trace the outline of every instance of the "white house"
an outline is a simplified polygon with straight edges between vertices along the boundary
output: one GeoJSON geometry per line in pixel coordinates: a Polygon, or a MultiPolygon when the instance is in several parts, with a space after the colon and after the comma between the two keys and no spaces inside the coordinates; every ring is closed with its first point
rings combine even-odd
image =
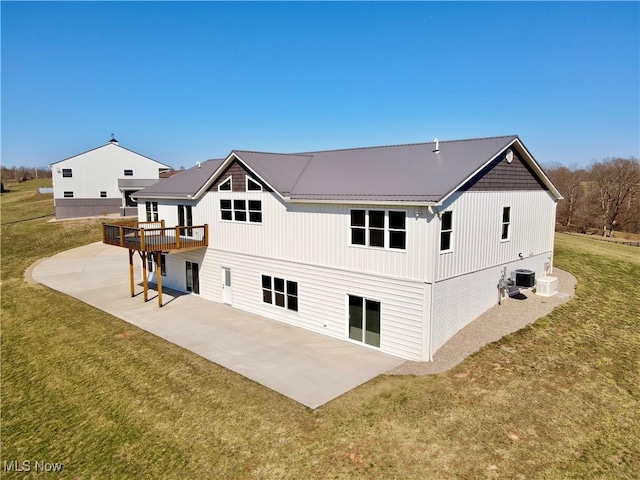
{"type": "MultiPolygon", "coordinates": [[[[140,222],[164,220],[166,226],[208,225],[208,247],[185,251],[168,250],[160,257],[162,285],[287,323],[417,361],[427,361],[454,334],[499,301],[500,287],[519,269],[527,282],[552,272],[556,202],[563,198],[516,135],[477,139],[290,154],[232,151],[225,159],[211,160],[136,193],[140,222]]],[[[153,281],[157,281],[157,265],[149,261],[153,281]]],[[[188,228],[177,231],[187,239],[191,233],[188,228]]]]}
{"type": "Polygon", "coordinates": [[[119,213],[124,216],[137,214],[137,205],[131,194],[158,181],[160,172],[170,170],[169,166],[122,147],[113,137],[108,144],[51,164],[53,183],[56,218],[61,219],[85,216],[92,216],[119,213]]]}

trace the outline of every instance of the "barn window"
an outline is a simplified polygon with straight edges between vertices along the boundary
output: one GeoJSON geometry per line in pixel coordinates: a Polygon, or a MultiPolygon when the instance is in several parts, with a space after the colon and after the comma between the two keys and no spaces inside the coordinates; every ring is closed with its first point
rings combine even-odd
{"type": "Polygon", "coordinates": [[[72,191],[64,191],[63,196],[65,198],[73,198],[74,196],[74,192],[72,191]]]}
{"type": "Polygon", "coordinates": [[[106,198],[107,196],[107,192],[105,191],[100,191],[100,198],[106,198]]]}
{"type": "Polygon", "coordinates": [[[133,176],[133,170],[131,169],[125,169],[124,172],[124,176],[133,176]]]}
{"type": "Polygon", "coordinates": [[[453,211],[447,211],[442,213],[441,220],[440,248],[440,251],[443,252],[452,250],[452,234],[453,230],[452,217],[453,211]]]}
{"type": "Polygon", "coordinates": [[[73,176],[72,173],[72,169],[62,169],[62,176],[65,177],[70,178],[73,176]]]}

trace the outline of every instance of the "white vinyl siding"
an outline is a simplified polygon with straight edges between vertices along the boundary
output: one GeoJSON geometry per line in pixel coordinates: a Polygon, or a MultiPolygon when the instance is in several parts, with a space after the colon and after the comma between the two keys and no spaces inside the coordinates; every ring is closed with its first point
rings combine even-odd
{"type": "Polygon", "coordinates": [[[545,191],[508,191],[504,192],[472,192],[456,193],[447,207],[454,210],[454,233],[455,249],[449,254],[440,256],[438,264],[438,279],[445,279],[484,269],[494,265],[501,265],[520,259],[521,254],[523,259],[542,254],[551,255],[553,249],[552,240],[555,216],[554,202],[549,193],[545,191]],[[503,209],[506,204],[510,206],[510,241],[502,241],[498,232],[501,232],[503,209]]]}
{"type": "Polygon", "coordinates": [[[167,167],[158,162],[113,144],[108,144],[103,146],[56,163],[52,164],[52,171],[54,194],[54,198],[63,198],[63,191],[74,191],[74,198],[89,199],[100,198],[99,194],[102,190],[107,192],[107,198],[123,198],[123,194],[118,187],[118,179],[159,179],[159,169],[167,167]],[[134,175],[125,177],[124,172],[125,168],[133,170],[134,175]]]}

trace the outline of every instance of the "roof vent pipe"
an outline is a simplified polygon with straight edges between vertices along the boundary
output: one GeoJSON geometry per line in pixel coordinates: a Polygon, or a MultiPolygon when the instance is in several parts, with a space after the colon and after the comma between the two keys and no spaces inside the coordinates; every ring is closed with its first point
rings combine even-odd
{"type": "Polygon", "coordinates": [[[439,151],[439,140],[436,138],[434,138],[435,148],[433,151],[434,153],[438,153],[439,151]]]}
{"type": "Polygon", "coordinates": [[[197,162],[197,165],[198,169],[201,169],[201,163],[199,162],[197,162]]]}

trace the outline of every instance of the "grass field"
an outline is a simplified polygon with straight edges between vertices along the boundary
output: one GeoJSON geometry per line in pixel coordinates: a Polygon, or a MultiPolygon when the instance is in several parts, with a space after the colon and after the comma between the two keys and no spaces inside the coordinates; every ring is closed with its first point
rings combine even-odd
{"type": "MultiPolygon", "coordinates": [[[[381,376],[316,410],[310,410],[247,379],[80,302],[42,286],[25,284],[22,273],[36,259],[100,239],[98,219],[52,223],[42,219],[2,226],[1,436],[2,444],[0,468],[10,461],[31,461],[31,473],[2,471],[2,478],[134,479],[143,478],[216,479],[390,478],[407,479],[454,478],[639,479],[640,460],[640,249],[565,235],[557,235],[555,264],[579,277],[575,298],[534,324],[482,349],[449,373],[422,377],[381,376]],[[63,463],[62,473],[43,475],[34,471],[34,461],[63,463]]],[[[51,201],[33,193],[38,185],[29,181],[2,195],[2,223],[52,212],[51,201]]]]}

